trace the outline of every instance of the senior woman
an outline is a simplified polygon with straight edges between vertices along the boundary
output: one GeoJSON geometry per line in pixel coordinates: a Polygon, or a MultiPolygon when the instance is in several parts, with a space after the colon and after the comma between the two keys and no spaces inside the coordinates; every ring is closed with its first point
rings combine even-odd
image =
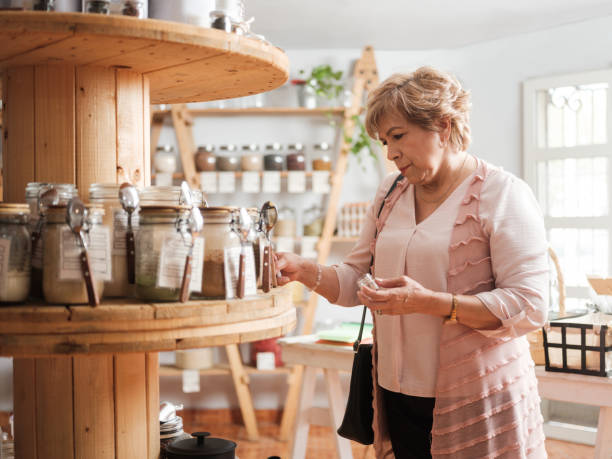
{"type": "Polygon", "coordinates": [[[396,164],[400,174],[391,174],[381,184],[366,219],[360,239],[342,264],[327,268],[293,254],[278,253],[280,283],[298,280],[333,303],[344,306],[366,305],[374,314],[374,366],[375,448],[377,457],[475,458],[479,457],[546,458],[536,378],[525,334],[542,326],[546,319],[548,278],[545,231],[539,208],[528,186],[515,176],[466,152],[470,142],[469,95],[453,76],[424,66],[412,73],[390,77],[369,95],[366,119],[367,132],[388,147],[388,158],[396,164]],[[358,288],[355,282],[371,267],[380,289],[358,288]]]}

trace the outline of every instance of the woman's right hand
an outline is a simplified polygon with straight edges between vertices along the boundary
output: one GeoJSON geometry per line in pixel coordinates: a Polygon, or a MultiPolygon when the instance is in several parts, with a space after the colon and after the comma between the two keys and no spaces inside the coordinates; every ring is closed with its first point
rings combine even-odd
{"type": "Polygon", "coordinates": [[[304,268],[305,259],[293,253],[283,252],[275,252],[277,273],[276,272],[278,284],[282,286],[292,281],[301,281],[300,275],[304,268]]]}

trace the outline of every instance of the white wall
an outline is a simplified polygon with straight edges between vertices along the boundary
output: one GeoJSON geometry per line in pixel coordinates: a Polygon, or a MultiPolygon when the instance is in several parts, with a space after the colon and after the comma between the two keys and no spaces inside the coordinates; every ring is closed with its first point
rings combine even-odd
{"type": "MultiPolygon", "coordinates": [[[[379,73],[384,78],[395,72],[409,71],[421,65],[431,65],[455,73],[468,89],[472,90],[473,102],[472,125],[473,141],[471,152],[516,174],[521,175],[522,110],[521,103],[521,84],[525,79],[554,74],[608,68],[612,65],[612,16],[456,49],[419,52],[375,51],[379,73]]],[[[282,142],[301,141],[307,144],[338,139],[325,121],[284,119],[275,117],[263,119],[200,119],[196,121],[196,143],[236,143],[277,141],[282,142]]],[[[201,385],[207,389],[200,394],[183,395],[179,378],[164,378],[160,384],[161,398],[185,403],[189,406],[218,408],[238,405],[228,377],[216,377],[202,378],[201,385]]],[[[352,62],[360,56],[361,48],[345,50],[287,50],[294,75],[301,68],[309,69],[314,65],[328,63],[336,68],[348,70],[352,62]]],[[[351,159],[341,202],[371,199],[378,182],[378,174],[374,167],[365,172],[351,159]]],[[[252,389],[255,406],[259,409],[272,409],[282,406],[286,389],[285,378],[256,375],[252,377],[252,389]]],[[[330,305],[322,300],[317,311],[316,322],[321,323],[340,320],[359,320],[360,314],[358,308],[347,309],[330,305]]],[[[10,375],[11,368],[10,359],[0,359],[0,410],[10,409],[12,402],[10,375]]],[[[310,197],[296,203],[285,196],[277,199],[282,203],[304,207],[312,203],[310,197]]],[[[294,104],[290,91],[285,87],[272,97],[294,104]]],[[[347,246],[337,246],[333,252],[329,262],[339,262],[347,246]]],[[[162,133],[160,143],[174,143],[174,133],[167,127],[162,133]]],[[[246,206],[268,199],[264,196],[250,197],[241,196],[246,206]]],[[[322,394],[319,390],[319,402],[322,394]]]]}

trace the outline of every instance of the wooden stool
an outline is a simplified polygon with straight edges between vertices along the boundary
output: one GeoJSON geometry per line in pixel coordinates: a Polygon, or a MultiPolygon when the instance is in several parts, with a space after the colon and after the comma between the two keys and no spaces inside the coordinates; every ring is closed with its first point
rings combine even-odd
{"type": "Polygon", "coordinates": [[[568,402],[599,406],[599,417],[594,458],[599,459],[608,459],[612,457],[612,378],[555,372],[548,372],[541,366],[536,366],[536,373],[538,381],[539,394],[543,398],[568,402]]]}
{"type": "MultiPolygon", "coordinates": [[[[304,336],[292,337],[279,340],[282,350],[283,361],[288,364],[305,366],[304,376],[290,458],[295,459],[303,459],[305,456],[310,424],[330,426],[335,430],[340,426],[344,415],[347,395],[343,393],[340,385],[339,376],[340,371],[350,372],[352,368],[353,356],[352,346],[333,345],[317,343],[318,338],[313,334],[304,336]],[[317,408],[312,406],[316,382],[316,376],[319,369],[323,370],[325,378],[329,408],[317,408]]],[[[335,440],[336,450],[340,459],[352,459],[351,445],[349,440],[336,435],[335,440]]]]}

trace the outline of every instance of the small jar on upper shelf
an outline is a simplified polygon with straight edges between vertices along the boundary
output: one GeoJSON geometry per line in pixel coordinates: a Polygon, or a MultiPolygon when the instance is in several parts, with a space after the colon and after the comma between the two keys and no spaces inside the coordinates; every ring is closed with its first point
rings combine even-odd
{"type": "Polygon", "coordinates": [[[331,157],[329,153],[330,152],[330,148],[329,144],[325,142],[321,142],[314,145],[314,157],[312,163],[312,167],[313,171],[331,171],[332,167],[331,157]]]}
{"type": "Polygon", "coordinates": [[[292,143],[287,146],[287,169],[290,171],[303,171],[306,169],[305,164],[304,146],[300,143],[292,143]]]}
{"type": "Polygon", "coordinates": [[[281,153],[282,149],[282,144],[276,142],[265,145],[264,167],[265,171],[282,171],[284,168],[284,158],[281,153]]]}
{"type": "Polygon", "coordinates": [[[30,291],[31,257],[30,250],[31,246],[28,225],[29,210],[27,205],[19,204],[0,203],[0,302],[21,302],[26,300],[30,291]]]}
{"type": "Polygon", "coordinates": [[[205,145],[199,146],[195,154],[195,163],[197,172],[211,172],[216,170],[216,162],[215,149],[214,145],[209,144],[205,145]]]}
{"type": "Polygon", "coordinates": [[[218,154],[216,160],[216,166],[218,171],[238,171],[240,168],[240,159],[237,153],[236,145],[232,144],[223,144],[218,147],[218,154]]]}
{"type": "Polygon", "coordinates": [[[263,170],[263,158],[260,152],[259,145],[252,143],[251,144],[243,145],[242,148],[241,167],[243,171],[250,171],[257,172],[263,170]]]}

